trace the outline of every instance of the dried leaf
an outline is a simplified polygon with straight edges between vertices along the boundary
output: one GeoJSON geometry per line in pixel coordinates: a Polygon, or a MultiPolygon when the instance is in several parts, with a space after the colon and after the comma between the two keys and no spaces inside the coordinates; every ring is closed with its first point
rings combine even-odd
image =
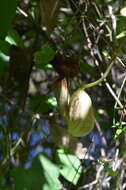
{"type": "Polygon", "coordinates": [[[59,8],[59,0],[40,0],[40,6],[42,21],[42,26],[45,27],[47,34],[50,35],[56,25],[58,16],[59,8]]]}

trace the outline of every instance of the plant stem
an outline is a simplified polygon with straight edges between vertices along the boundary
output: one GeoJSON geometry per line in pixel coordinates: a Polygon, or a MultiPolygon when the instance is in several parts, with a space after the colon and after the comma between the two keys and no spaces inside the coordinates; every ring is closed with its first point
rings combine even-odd
{"type": "Polygon", "coordinates": [[[115,62],[114,59],[108,67],[106,71],[102,76],[102,77],[94,82],[88,84],[84,84],[80,86],[78,90],[84,90],[84,89],[92,87],[97,85],[101,83],[101,82],[105,80],[109,73],[112,67],[115,62]]]}

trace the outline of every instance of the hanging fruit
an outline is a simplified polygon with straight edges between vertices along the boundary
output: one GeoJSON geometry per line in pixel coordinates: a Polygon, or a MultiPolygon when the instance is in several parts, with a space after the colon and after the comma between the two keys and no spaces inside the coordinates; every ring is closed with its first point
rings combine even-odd
{"type": "MultiPolygon", "coordinates": [[[[95,119],[93,111],[92,103],[91,99],[88,94],[83,90],[97,85],[104,81],[108,75],[112,67],[115,62],[115,60],[113,60],[108,67],[106,71],[102,76],[101,78],[91,83],[84,85],[86,84],[83,84],[75,91],[70,99],[67,103],[67,109],[64,108],[66,117],[65,120],[67,124],[68,127],[67,128],[69,134],[74,136],[77,137],[81,137],[86,135],[90,133],[93,128],[95,119]]],[[[62,71],[58,71],[59,73],[62,71]]],[[[62,99],[61,97],[61,99],[60,102],[62,99]]],[[[68,88],[67,89],[68,91],[68,88]]]]}
{"type": "Polygon", "coordinates": [[[93,128],[94,124],[94,116],[93,111],[92,104],[91,100],[89,96],[85,91],[81,90],[76,90],[78,91],[74,92],[70,100],[69,106],[68,119],[68,123],[67,121],[68,127],[68,132],[72,135],[78,137],[84,136],[88,134],[93,128]]]}

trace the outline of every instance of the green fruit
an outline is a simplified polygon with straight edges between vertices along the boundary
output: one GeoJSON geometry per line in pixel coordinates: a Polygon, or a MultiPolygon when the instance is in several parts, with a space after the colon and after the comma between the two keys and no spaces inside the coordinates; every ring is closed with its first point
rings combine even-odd
{"type": "Polygon", "coordinates": [[[94,116],[93,111],[91,98],[89,96],[85,91],[81,90],[76,90],[78,91],[74,92],[70,100],[69,106],[68,119],[68,132],[72,135],[78,137],[84,136],[88,134],[93,128],[94,124],[94,116]]]}

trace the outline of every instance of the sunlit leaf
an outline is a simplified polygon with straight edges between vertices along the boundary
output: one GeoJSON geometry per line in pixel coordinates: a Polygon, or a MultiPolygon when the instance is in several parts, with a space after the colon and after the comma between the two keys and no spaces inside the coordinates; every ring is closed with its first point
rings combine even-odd
{"type": "Polygon", "coordinates": [[[117,129],[115,134],[115,138],[119,137],[122,133],[124,131],[121,129],[117,129]]]}
{"type": "Polygon", "coordinates": [[[47,102],[51,104],[51,105],[55,107],[56,105],[57,107],[57,102],[55,97],[51,97],[47,99],[49,100],[47,102]]]}
{"type": "Polygon", "coordinates": [[[22,190],[33,190],[37,189],[42,190],[49,190],[53,188],[53,190],[59,190],[60,188],[60,183],[58,179],[59,174],[59,170],[58,167],[49,160],[48,157],[41,153],[42,154],[39,154],[33,162],[32,166],[28,169],[18,168],[12,170],[12,176],[14,181],[15,187],[15,189],[22,190]]]}
{"type": "Polygon", "coordinates": [[[46,69],[45,68],[54,57],[56,53],[51,47],[47,46],[46,46],[42,48],[42,50],[35,52],[34,56],[34,60],[35,62],[37,67],[42,69],[46,69]]]}
{"type": "Polygon", "coordinates": [[[82,169],[81,163],[79,159],[73,154],[69,152],[65,149],[58,149],[56,155],[58,165],[59,163],[60,168],[60,172],[63,177],[67,180],[71,182],[73,184],[77,184],[78,181],[80,177],[82,169]]]}
{"type": "Polygon", "coordinates": [[[10,28],[9,32],[8,30],[8,34],[5,39],[5,40],[12,45],[19,46],[19,47],[23,47],[23,42],[21,38],[17,32],[17,31],[12,28],[10,28]]]}
{"type": "Polygon", "coordinates": [[[116,39],[120,39],[125,37],[126,35],[126,30],[123,31],[116,36],[116,39]]]}
{"type": "Polygon", "coordinates": [[[10,54],[10,44],[7,42],[3,40],[0,40],[0,52],[6,55],[7,56],[11,55],[10,54]]]}
{"type": "Polygon", "coordinates": [[[32,97],[30,103],[30,108],[31,106],[34,111],[38,110],[36,111],[41,112],[48,112],[49,110],[54,108],[57,104],[56,99],[53,97],[49,97],[46,95],[42,95],[44,94],[37,93],[36,95],[32,97]]]}

